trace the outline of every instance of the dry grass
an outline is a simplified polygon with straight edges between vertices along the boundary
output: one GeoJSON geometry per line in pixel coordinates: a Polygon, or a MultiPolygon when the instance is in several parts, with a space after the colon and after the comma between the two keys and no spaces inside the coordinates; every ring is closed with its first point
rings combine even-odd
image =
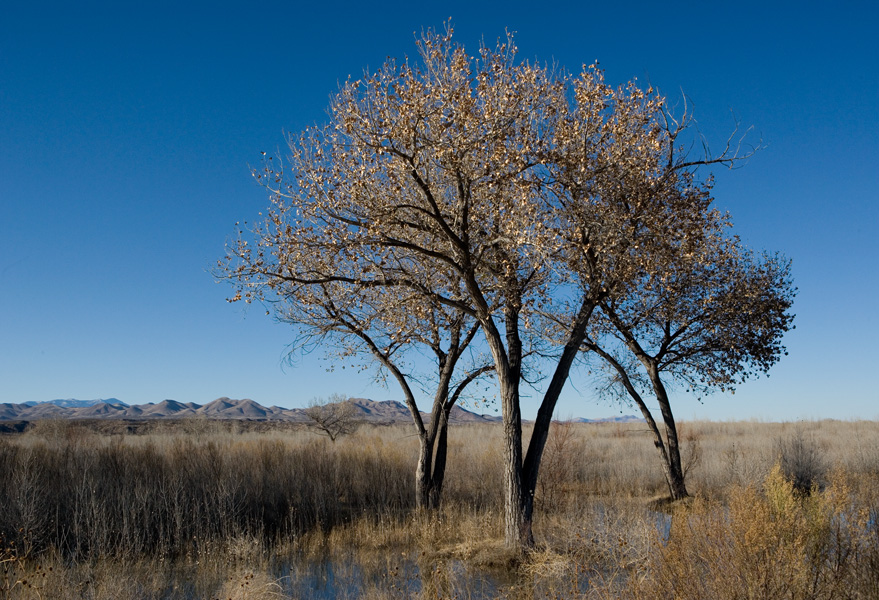
{"type": "Polygon", "coordinates": [[[122,424],[45,422],[23,434],[0,436],[0,542],[0,598],[165,598],[407,598],[584,597],[607,598],[879,598],[879,422],[732,423],[688,422],[681,427],[692,502],[672,506],[664,502],[665,484],[650,437],[642,423],[553,426],[537,493],[536,533],[541,547],[522,564],[512,559],[502,547],[500,426],[453,426],[443,510],[438,513],[415,512],[412,491],[417,442],[406,427],[365,427],[333,444],[296,427],[201,421],[150,426],[131,433],[122,424]],[[811,494],[796,486],[796,471],[818,466],[807,479],[816,485],[811,494]],[[773,465],[793,465],[787,474],[773,465]]]}
{"type": "Polygon", "coordinates": [[[857,500],[841,471],[834,474],[823,491],[815,487],[808,494],[798,491],[793,481],[785,478],[780,467],[776,465],[761,486],[733,487],[727,504],[700,499],[675,510],[668,543],[658,543],[647,557],[640,577],[630,578],[628,592],[634,598],[693,600],[705,598],[754,599],[788,598],[793,599],[876,598],[879,593],[879,571],[875,570],[879,547],[876,535],[875,508],[857,500]]]}

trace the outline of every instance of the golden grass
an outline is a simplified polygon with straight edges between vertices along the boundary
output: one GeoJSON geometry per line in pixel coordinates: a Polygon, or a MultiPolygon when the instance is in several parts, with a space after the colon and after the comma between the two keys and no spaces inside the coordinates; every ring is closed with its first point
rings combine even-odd
{"type": "Polygon", "coordinates": [[[0,598],[301,598],[316,565],[331,565],[339,597],[406,598],[420,589],[421,598],[515,597],[520,594],[556,598],[770,598],[879,598],[879,422],[824,421],[795,423],[686,422],[681,427],[692,502],[667,504],[665,485],[650,437],[643,423],[562,425],[552,428],[537,494],[535,529],[539,546],[524,562],[513,559],[502,546],[501,428],[493,425],[452,426],[443,509],[437,513],[415,511],[412,495],[417,442],[407,427],[365,427],[333,444],[302,429],[208,422],[155,425],[144,434],[123,434],[106,424],[50,422],[0,440],[0,542],[0,598]],[[812,495],[795,491],[786,475],[774,468],[799,439],[826,467],[812,495]],[[483,589],[476,585],[483,573],[492,583],[483,589]]]}

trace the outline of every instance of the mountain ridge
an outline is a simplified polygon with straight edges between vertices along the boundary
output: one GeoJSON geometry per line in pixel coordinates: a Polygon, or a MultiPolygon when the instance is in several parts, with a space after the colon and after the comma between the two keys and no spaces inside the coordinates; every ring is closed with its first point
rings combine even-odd
{"type": "MultiPolygon", "coordinates": [[[[303,408],[287,409],[275,406],[266,407],[248,398],[238,400],[225,397],[221,397],[202,405],[191,402],[183,403],[169,398],[157,403],[130,405],[115,398],[88,400],[66,399],[41,402],[9,403],[0,403],[0,421],[55,419],[114,419],[137,420],[194,418],[310,422],[303,408]]],[[[379,401],[363,398],[349,398],[355,409],[354,419],[368,423],[387,424],[411,421],[411,415],[405,404],[393,400],[379,401]]],[[[486,423],[501,422],[501,417],[476,413],[459,406],[454,406],[450,416],[450,423],[486,423]]],[[[570,419],[573,423],[638,421],[637,417],[627,415],[602,419],[570,419]]],[[[421,412],[422,418],[429,422],[430,413],[421,412]]]]}

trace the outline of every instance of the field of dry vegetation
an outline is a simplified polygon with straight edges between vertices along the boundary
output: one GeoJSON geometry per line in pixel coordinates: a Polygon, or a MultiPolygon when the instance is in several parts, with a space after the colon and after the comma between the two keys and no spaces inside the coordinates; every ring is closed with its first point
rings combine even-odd
{"type": "Polygon", "coordinates": [[[521,562],[503,551],[501,425],[452,426],[443,509],[435,514],[415,512],[412,489],[417,442],[407,427],[364,427],[334,443],[299,427],[283,429],[245,423],[200,421],[166,422],[135,433],[103,423],[35,422],[25,433],[0,436],[0,598],[181,599],[224,598],[676,598],[789,599],[879,598],[879,423],[826,421],[781,424],[752,422],[688,422],[681,426],[691,499],[672,506],[662,500],[667,492],[654,448],[643,424],[553,424],[541,472],[535,526],[540,548],[521,562]]]}

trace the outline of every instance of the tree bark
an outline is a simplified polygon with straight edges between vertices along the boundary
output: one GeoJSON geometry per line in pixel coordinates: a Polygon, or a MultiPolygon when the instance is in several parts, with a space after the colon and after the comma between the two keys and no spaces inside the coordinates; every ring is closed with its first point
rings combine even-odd
{"type": "Polygon", "coordinates": [[[521,419],[519,391],[521,356],[521,343],[518,337],[518,316],[515,308],[506,307],[506,343],[491,317],[487,315],[481,320],[482,328],[495,364],[495,372],[499,387],[504,433],[504,469],[503,474],[504,496],[504,534],[505,546],[517,552],[523,552],[534,545],[530,516],[526,514],[526,495],[523,488],[523,461],[521,419]]]}
{"type": "Polygon", "coordinates": [[[663,419],[666,431],[666,438],[667,452],[664,453],[667,481],[672,499],[679,500],[689,496],[685,483],[680,452],[680,448],[675,421],[671,408],[667,392],[655,367],[650,367],[648,372],[663,419]]]}
{"type": "Polygon", "coordinates": [[[450,405],[441,412],[439,427],[437,434],[434,455],[434,462],[430,486],[428,508],[435,511],[440,509],[447,455],[448,429],[448,420],[452,405],[450,405]]]}
{"type": "Polygon", "coordinates": [[[527,496],[523,487],[522,470],[522,442],[521,417],[518,402],[518,389],[511,389],[509,385],[501,392],[504,409],[504,455],[505,459],[504,472],[505,506],[505,546],[519,552],[534,547],[532,527],[532,515],[526,510],[527,496]]]}
{"type": "Polygon", "coordinates": [[[426,434],[420,434],[419,454],[416,471],[415,480],[415,492],[416,508],[421,509],[430,507],[431,487],[431,479],[432,445],[426,434]]]}

